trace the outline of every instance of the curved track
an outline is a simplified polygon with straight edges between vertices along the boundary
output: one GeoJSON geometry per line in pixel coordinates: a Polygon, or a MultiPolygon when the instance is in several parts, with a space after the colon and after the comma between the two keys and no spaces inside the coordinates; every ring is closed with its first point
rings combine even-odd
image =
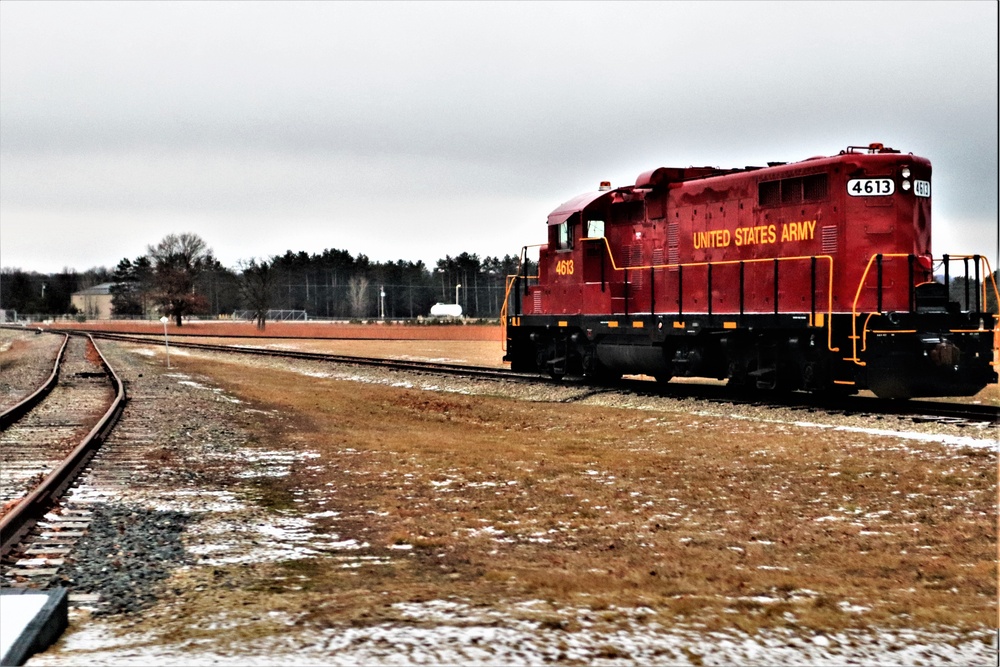
{"type": "Polygon", "coordinates": [[[4,425],[0,438],[2,473],[0,477],[0,496],[5,512],[0,520],[0,556],[6,559],[54,505],[90,460],[113,427],[125,404],[124,386],[90,337],[72,336],[66,342],[47,385],[34,394],[27,406],[19,403],[20,416],[4,425]]]}
{"type": "Polygon", "coordinates": [[[58,380],[60,367],[69,339],[69,334],[63,334],[63,342],[57,353],[51,373],[45,381],[34,391],[23,399],[0,413],[0,431],[6,430],[9,426],[28,413],[45,398],[56,385],[58,380]]]}

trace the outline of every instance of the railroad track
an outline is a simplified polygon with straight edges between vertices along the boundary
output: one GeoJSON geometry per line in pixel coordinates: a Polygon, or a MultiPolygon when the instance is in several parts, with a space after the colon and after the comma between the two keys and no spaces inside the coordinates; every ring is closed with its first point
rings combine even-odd
{"type": "Polygon", "coordinates": [[[638,395],[694,398],[711,402],[754,405],[762,407],[780,407],[813,412],[872,417],[894,416],[920,423],[934,422],[962,427],[967,426],[976,427],[1000,425],[1000,407],[985,405],[926,400],[893,401],[869,396],[847,396],[833,397],[803,392],[793,392],[766,395],[734,389],[724,386],[696,384],[670,384],[650,388],[646,382],[626,380],[619,385],[638,395]]]}
{"type": "Polygon", "coordinates": [[[54,583],[56,574],[76,539],[82,536],[89,520],[89,512],[82,508],[59,507],[59,500],[85,468],[112,429],[125,405],[125,388],[90,336],[68,336],[58,355],[52,374],[42,387],[31,396],[3,414],[0,436],[0,497],[4,511],[0,524],[0,558],[3,566],[0,572],[4,586],[44,588],[54,583]]]}
{"type": "MultiPolygon", "coordinates": [[[[507,369],[435,362],[426,362],[375,357],[367,357],[287,350],[274,350],[243,345],[229,345],[172,341],[168,345],[174,347],[273,357],[287,358],[378,367],[387,369],[446,374],[483,379],[520,381],[536,383],[547,379],[537,374],[514,372],[507,369]]],[[[99,331],[88,331],[89,335],[98,338],[126,342],[158,345],[162,344],[162,337],[156,335],[111,333],[99,331]]],[[[212,339],[216,336],[205,336],[212,339]]]]}
{"type": "MultiPolygon", "coordinates": [[[[603,392],[624,390],[642,395],[700,399],[715,402],[752,404],[864,416],[894,416],[906,418],[918,423],[933,422],[963,426],[1000,425],[1000,407],[984,405],[925,400],[894,401],[865,396],[832,397],[801,392],[763,395],[718,385],[677,383],[660,385],[640,380],[627,379],[610,385],[596,386],[583,397],[603,392]]],[[[240,353],[380,367],[390,369],[454,375],[482,379],[538,383],[558,382],[536,373],[516,373],[506,369],[428,362],[256,348],[248,346],[183,342],[170,342],[174,346],[233,353],[240,353]]],[[[121,341],[160,344],[159,335],[130,334],[90,331],[93,336],[121,341]]],[[[559,383],[586,386],[587,382],[581,378],[565,378],[559,383]]]]}
{"type": "Polygon", "coordinates": [[[49,375],[36,389],[21,400],[0,413],[0,432],[4,431],[12,424],[29,412],[48,395],[57,384],[60,365],[66,349],[69,338],[69,334],[63,334],[63,341],[56,354],[54,364],[49,375]]]}

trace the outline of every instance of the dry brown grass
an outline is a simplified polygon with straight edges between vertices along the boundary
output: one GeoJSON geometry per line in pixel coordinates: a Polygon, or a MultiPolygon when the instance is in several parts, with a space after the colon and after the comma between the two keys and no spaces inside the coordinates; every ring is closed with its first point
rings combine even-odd
{"type": "Polygon", "coordinates": [[[997,459],[996,452],[929,445],[905,448],[891,438],[683,414],[522,402],[502,398],[437,393],[310,378],[284,371],[248,371],[237,362],[209,362],[192,357],[178,361],[186,372],[203,373],[240,398],[286,416],[280,431],[271,420],[268,446],[318,451],[325,466],[304,465],[278,485],[260,489],[277,506],[293,487],[311,491],[299,510],[334,508],[343,514],[325,524],[329,531],[370,543],[369,553],[391,557],[391,564],[350,571],[322,558],[241,569],[237,578],[258,577],[259,584],[247,592],[244,585],[211,589],[211,606],[246,610],[262,604],[305,614],[305,622],[324,625],[399,619],[392,603],[454,598],[500,609],[526,599],[549,602],[537,612],[511,612],[570,629],[575,621],[551,614],[554,609],[581,607],[602,623],[625,622],[621,608],[646,607],[658,622],[745,629],[786,626],[826,630],[853,627],[957,628],[971,630],[997,626],[997,459]],[[295,576],[303,589],[292,591],[272,576],[295,576]],[[389,549],[399,543],[413,546],[406,552],[389,549]]]}

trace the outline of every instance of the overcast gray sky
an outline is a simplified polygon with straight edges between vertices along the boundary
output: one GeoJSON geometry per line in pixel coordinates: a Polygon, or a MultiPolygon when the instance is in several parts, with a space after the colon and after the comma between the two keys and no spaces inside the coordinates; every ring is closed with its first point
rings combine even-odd
{"type": "Polygon", "coordinates": [[[197,232],[227,267],[248,258],[337,247],[378,260],[434,260],[465,251],[500,256],[544,239],[546,215],[557,205],[608,180],[627,186],[642,172],[660,166],[740,166],[802,159],[876,141],[929,158],[934,166],[934,251],[984,253],[996,262],[998,173],[997,2],[717,2],[393,3],[29,2],[6,0],[0,4],[0,265],[44,272],[115,265],[123,257],[135,258],[168,233],[197,232]]]}

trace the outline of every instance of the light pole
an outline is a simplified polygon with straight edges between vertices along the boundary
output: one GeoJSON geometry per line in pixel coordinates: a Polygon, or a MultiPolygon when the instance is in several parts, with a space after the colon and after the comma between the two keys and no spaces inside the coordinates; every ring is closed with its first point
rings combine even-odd
{"type": "Polygon", "coordinates": [[[456,300],[455,302],[457,306],[459,303],[459,290],[462,286],[461,284],[457,284],[456,287],[456,300]]]}
{"type": "Polygon", "coordinates": [[[165,346],[166,356],[166,360],[167,368],[170,369],[169,350],[167,331],[167,323],[169,322],[169,318],[166,316],[162,316],[159,321],[163,324],[164,330],[165,346]]]}

